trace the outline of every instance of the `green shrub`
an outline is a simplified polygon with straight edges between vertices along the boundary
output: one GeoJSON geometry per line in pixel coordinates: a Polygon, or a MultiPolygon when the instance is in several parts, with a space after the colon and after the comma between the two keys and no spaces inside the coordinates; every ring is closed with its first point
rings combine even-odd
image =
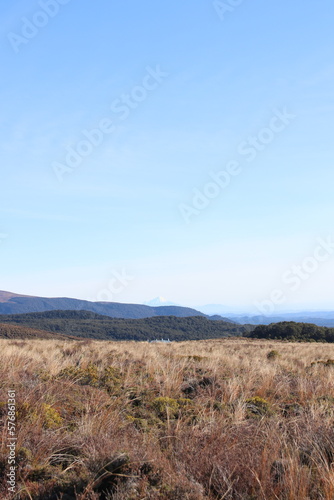
{"type": "Polygon", "coordinates": [[[177,400],[172,398],[166,397],[158,397],[153,400],[152,404],[153,408],[159,417],[159,418],[163,418],[170,417],[175,418],[178,414],[179,408],[180,406],[177,400]]]}
{"type": "Polygon", "coordinates": [[[121,377],[120,373],[116,368],[112,367],[107,367],[102,375],[99,380],[99,384],[98,385],[103,388],[107,389],[108,393],[114,390],[120,386],[121,382],[121,377]]]}
{"type": "Polygon", "coordinates": [[[119,371],[113,367],[107,367],[101,375],[96,364],[90,363],[86,368],[70,366],[60,371],[56,377],[61,379],[63,378],[71,380],[81,385],[88,385],[94,387],[99,387],[105,389],[109,392],[113,391],[121,385],[121,376],[119,371]]]}
{"type": "Polygon", "coordinates": [[[40,422],[45,429],[54,429],[60,427],[63,423],[63,419],[58,411],[49,404],[43,403],[40,408],[37,408],[26,402],[19,406],[18,417],[21,420],[26,419],[33,423],[40,422]]]}
{"type": "Polygon", "coordinates": [[[43,424],[44,428],[49,429],[53,429],[61,426],[63,421],[62,417],[61,416],[58,411],[54,409],[51,405],[47,404],[43,404],[42,406],[43,412],[43,424]]]}

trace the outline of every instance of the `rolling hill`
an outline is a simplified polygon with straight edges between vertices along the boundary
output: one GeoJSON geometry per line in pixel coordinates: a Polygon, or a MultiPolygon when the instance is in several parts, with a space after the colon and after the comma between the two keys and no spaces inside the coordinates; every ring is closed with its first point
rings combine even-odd
{"type": "MultiPolygon", "coordinates": [[[[146,318],[158,316],[173,316],[180,317],[199,316],[206,317],[206,315],[194,309],[180,306],[163,306],[153,307],[145,305],[135,304],[127,304],[112,302],[92,302],[83,300],[68,298],[49,298],[20,295],[4,291],[0,291],[0,315],[5,314],[21,314],[35,312],[42,312],[56,310],[70,310],[79,311],[84,310],[115,318],[122,318],[133,319],[146,318]]],[[[223,320],[230,321],[225,318],[219,318],[223,320]]]]}
{"type": "Polygon", "coordinates": [[[79,340],[75,337],[72,337],[55,332],[45,331],[16,324],[8,324],[0,323],[0,339],[24,339],[28,340],[37,339],[42,339],[65,340],[79,340]]]}
{"type": "Polygon", "coordinates": [[[43,330],[57,334],[63,334],[88,338],[106,340],[130,340],[143,341],[163,338],[177,341],[207,339],[231,336],[244,336],[251,331],[253,327],[244,326],[222,321],[212,321],[202,316],[190,317],[165,316],[137,319],[112,318],[87,311],[49,311],[41,313],[31,313],[19,315],[7,315],[0,316],[0,323],[15,324],[39,330],[43,330]]]}

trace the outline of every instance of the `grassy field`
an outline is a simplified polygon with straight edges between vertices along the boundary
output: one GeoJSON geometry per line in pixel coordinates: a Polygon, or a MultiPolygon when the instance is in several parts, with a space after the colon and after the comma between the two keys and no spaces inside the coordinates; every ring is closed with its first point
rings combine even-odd
{"type": "Polygon", "coordinates": [[[102,499],[129,500],[201,500],[208,499],[273,500],[334,499],[334,361],[334,345],[317,343],[299,344],[233,338],[229,339],[163,344],[120,342],[37,340],[0,340],[0,404],[2,433],[0,498],[84,500],[102,499]],[[7,487],[8,430],[6,422],[8,392],[15,388],[16,404],[16,494],[9,494],[7,487]]]}

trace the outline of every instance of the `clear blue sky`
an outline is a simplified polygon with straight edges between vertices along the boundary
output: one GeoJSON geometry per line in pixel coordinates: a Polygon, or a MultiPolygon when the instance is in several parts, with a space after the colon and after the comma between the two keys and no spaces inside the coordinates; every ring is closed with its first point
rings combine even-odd
{"type": "Polygon", "coordinates": [[[48,0],[3,0],[1,7],[1,155],[2,175],[0,233],[1,289],[33,295],[99,298],[109,289],[109,299],[121,302],[143,302],[159,294],[184,305],[216,303],[249,309],[279,289],[286,299],[276,307],[287,309],[308,307],[334,309],[333,285],[334,257],[330,248],[314,255],[320,238],[334,237],[333,113],[334,109],[333,2],[243,0],[238,6],[215,5],[211,0],[128,1],[48,0]],[[219,185],[209,175],[231,169],[231,161],[236,163],[227,183],[219,185]],[[298,286],[293,265],[307,266],[298,286]],[[74,162],[69,159],[69,151],[78,151],[74,162]],[[280,121],[274,114],[290,116],[280,121]],[[105,131],[89,135],[100,126],[105,131]],[[282,274],[291,273],[283,282],[282,274]],[[128,276],[119,280],[117,273],[128,276]]]}

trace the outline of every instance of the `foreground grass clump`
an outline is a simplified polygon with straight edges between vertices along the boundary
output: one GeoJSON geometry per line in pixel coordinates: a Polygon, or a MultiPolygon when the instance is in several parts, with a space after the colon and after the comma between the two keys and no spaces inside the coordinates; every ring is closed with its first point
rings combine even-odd
{"type": "Polygon", "coordinates": [[[273,360],[277,359],[280,355],[279,351],[275,350],[270,350],[272,351],[269,351],[267,355],[267,359],[272,360],[273,360]]]}
{"type": "Polygon", "coordinates": [[[225,339],[220,340],[174,343],[169,345],[127,342],[69,341],[36,340],[25,342],[0,341],[0,407],[2,434],[6,438],[7,389],[16,390],[17,443],[16,452],[17,476],[17,495],[9,496],[6,483],[7,457],[6,439],[2,440],[0,452],[0,498],[6,500],[141,500],[278,500],[334,500],[334,344],[294,344],[262,340],[225,339]]]}

